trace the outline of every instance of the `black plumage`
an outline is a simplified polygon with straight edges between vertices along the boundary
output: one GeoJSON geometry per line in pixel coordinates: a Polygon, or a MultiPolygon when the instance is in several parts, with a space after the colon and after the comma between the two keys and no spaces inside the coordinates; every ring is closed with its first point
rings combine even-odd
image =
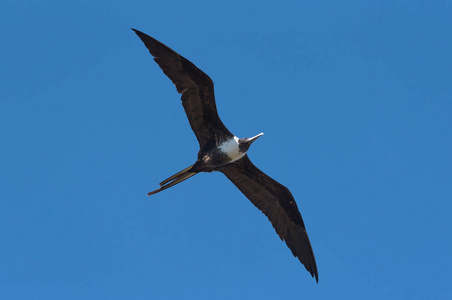
{"type": "Polygon", "coordinates": [[[168,47],[151,37],[137,30],[133,29],[143,42],[160,67],[176,86],[177,90],[181,95],[182,103],[189,121],[190,125],[196,136],[200,146],[197,161],[191,166],[162,181],[158,190],[149,193],[149,195],[155,194],[187,179],[201,172],[219,171],[226,175],[249,200],[268,217],[280,238],[285,241],[287,245],[292,252],[318,282],[318,273],[313,251],[300,213],[291,192],[285,187],[265,174],[252,164],[246,153],[249,147],[261,134],[251,138],[238,139],[227,129],[220,119],[216,108],[213,83],[209,76],[199,69],[192,63],[168,47]]]}

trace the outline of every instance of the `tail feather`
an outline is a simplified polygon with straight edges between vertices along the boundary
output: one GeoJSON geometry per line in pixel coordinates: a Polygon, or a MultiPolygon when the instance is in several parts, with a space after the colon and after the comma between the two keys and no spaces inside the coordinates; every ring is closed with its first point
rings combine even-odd
{"type": "Polygon", "coordinates": [[[190,170],[193,166],[192,164],[191,166],[190,166],[179,172],[166,179],[160,183],[159,184],[160,186],[164,185],[169,182],[174,180],[179,177],[183,174],[190,170]]]}
{"type": "Polygon", "coordinates": [[[190,172],[191,169],[193,165],[177,173],[166,179],[159,184],[160,188],[154,191],[148,193],[148,195],[152,195],[171,187],[193,176],[197,174],[199,172],[190,172]]]}

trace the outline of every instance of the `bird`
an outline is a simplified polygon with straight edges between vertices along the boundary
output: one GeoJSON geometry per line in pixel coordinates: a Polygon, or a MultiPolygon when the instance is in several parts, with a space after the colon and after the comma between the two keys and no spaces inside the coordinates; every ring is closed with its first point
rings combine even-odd
{"type": "Polygon", "coordinates": [[[148,195],[156,194],[190,178],[201,172],[220,171],[268,218],[281,240],[285,242],[292,253],[304,266],[318,284],[318,271],[312,247],[300,212],[293,196],[287,188],[264,173],[252,163],[247,154],[250,147],[263,133],[258,134],[250,138],[239,138],[228,130],[219,117],[215,103],[214,86],[212,79],[188,60],[164,44],[144,33],[132,28],[141,40],[163,72],[176,86],[177,92],[181,94],[181,101],[191,127],[199,143],[200,149],[195,163],[161,182],[158,189],[148,193],[148,195]]]}

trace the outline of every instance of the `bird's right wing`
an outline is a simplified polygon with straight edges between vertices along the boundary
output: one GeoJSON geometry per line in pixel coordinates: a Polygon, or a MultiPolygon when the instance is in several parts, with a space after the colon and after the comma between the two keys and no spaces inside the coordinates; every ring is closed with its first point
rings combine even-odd
{"type": "Polygon", "coordinates": [[[244,157],[234,162],[219,168],[217,170],[225,174],[250,201],[267,216],[281,239],[285,241],[287,245],[292,252],[318,282],[318,273],[314,255],[306,230],[304,223],[295,201],[291,193],[287,188],[271,178],[257,168],[249,159],[246,154],[244,157]]]}
{"type": "Polygon", "coordinates": [[[151,55],[163,71],[175,85],[181,95],[182,103],[191,127],[197,138],[201,149],[208,145],[213,147],[222,142],[221,138],[225,139],[232,138],[233,136],[219,118],[215,102],[214,89],[213,80],[188,60],[157,40],[137,30],[133,29],[148,49],[151,55]]]}

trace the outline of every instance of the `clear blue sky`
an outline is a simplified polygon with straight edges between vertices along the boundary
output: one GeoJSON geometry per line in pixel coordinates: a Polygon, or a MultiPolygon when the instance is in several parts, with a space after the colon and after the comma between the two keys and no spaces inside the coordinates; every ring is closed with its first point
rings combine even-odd
{"type": "Polygon", "coordinates": [[[451,299],[452,239],[452,34],[452,2],[448,1],[7,1],[0,5],[1,58],[0,65],[0,299],[451,299]],[[200,174],[173,188],[149,198],[146,193],[157,188],[160,181],[195,162],[198,146],[173,85],[157,66],[131,27],[153,36],[191,60],[214,80],[219,114],[232,132],[241,137],[265,133],[251,148],[249,156],[257,166],[290,189],[297,200],[313,246],[319,270],[318,285],[277,236],[267,219],[220,173],[200,174]]]}

